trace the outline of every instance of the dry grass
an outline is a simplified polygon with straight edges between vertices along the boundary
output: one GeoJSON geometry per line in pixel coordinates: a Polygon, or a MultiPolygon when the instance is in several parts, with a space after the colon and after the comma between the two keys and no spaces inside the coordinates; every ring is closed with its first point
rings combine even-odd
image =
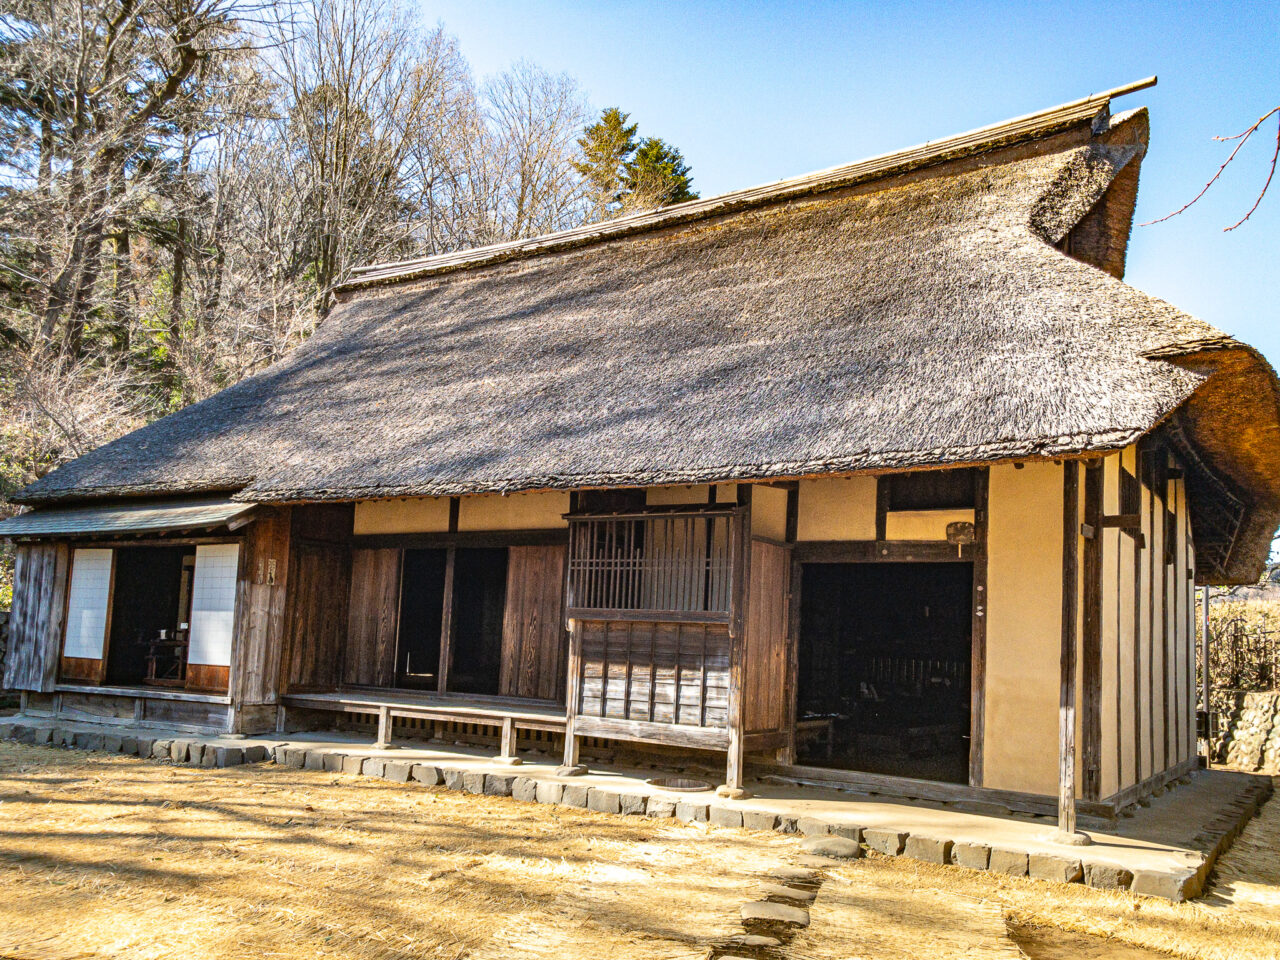
{"type": "MultiPolygon", "coordinates": [[[[795,838],[628,818],[270,766],[213,771],[0,742],[0,957],[248,958],[553,957],[563,960],[704,957],[708,942],[737,931],[738,907],[756,896],[758,875],[798,851],[795,838]]],[[[1163,954],[1205,960],[1280,958],[1280,800],[1271,802],[1222,864],[1221,881],[1206,900],[1184,905],[892,859],[870,858],[834,870],[830,891],[839,883],[867,918],[876,918],[876,956],[936,956],[942,933],[981,940],[997,908],[1016,929],[1029,957],[1128,960],[1163,954]]],[[[870,956],[856,923],[818,924],[796,946],[815,956],[870,956]]]]}
{"type": "Polygon", "coordinates": [[[787,837],[709,831],[688,825],[627,819],[547,806],[269,766],[209,771],[0,742],[0,955],[43,958],[92,956],[218,958],[511,956],[513,941],[537,955],[625,958],[703,956],[707,940],[736,931],[739,904],[752,898],[758,871],[790,858],[796,843],[787,837]]]}
{"type": "Polygon", "coordinates": [[[1072,885],[1061,885],[895,859],[874,857],[852,863],[838,871],[841,878],[862,889],[906,890],[935,893],[998,905],[1029,957],[1046,960],[1094,957],[1122,960],[1143,957],[1170,956],[1199,960],[1273,960],[1280,957],[1280,797],[1269,802],[1219,863],[1214,883],[1203,899],[1183,904],[1072,885]],[[1088,939],[1073,942],[1073,934],[1088,939]]]}

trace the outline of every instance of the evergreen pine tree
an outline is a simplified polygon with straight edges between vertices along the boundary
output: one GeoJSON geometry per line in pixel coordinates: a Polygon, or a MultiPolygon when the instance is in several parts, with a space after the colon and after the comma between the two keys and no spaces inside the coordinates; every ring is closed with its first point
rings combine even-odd
{"type": "Polygon", "coordinates": [[[692,190],[691,170],[678,149],[657,138],[646,138],[641,143],[632,158],[625,163],[622,180],[627,192],[626,205],[632,208],[647,208],[679,203],[699,198],[692,190]]]}
{"type": "Polygon", "coordinates": [[[615,106],[603,110],[599,121],[586,127],[583,135],[577,141],[583,159],[573,164],[578,172],[591,184],[601,214],[607,216],[616,211],[622,199],[625,169],[637,147],[636,136],[637,124],[627,124],[629,115],[615,106]]]}

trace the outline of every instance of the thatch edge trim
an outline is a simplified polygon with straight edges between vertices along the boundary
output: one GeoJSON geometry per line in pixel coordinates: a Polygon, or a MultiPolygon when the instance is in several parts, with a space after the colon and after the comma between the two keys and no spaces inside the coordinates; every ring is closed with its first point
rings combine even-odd
{"type": "Polygon", "coordinates": [[[1158,422],[1150,427],[1126,429],[1099,434],[1064,435],[1027,441],[985,444],[972,447],[860,454],[816,460],[716,467],[702,470],[658,470],[629,473],[549,475],[485,483],[446,481],[422,485],[351,487],[334,490],[322,488],[276,488],[254,485],[243,490],[232,499],[264,503],[343,502],[373,499],[394,499],[588,489],[766,481],[831,475],[866,474],[985,465],[1023,460],[1080,458],[1123,449],[1154,429],[1158,422]]]}
{"type": "Polygon", "coordinates": [[[803,175],[704,199],[639,213],[524,240],[511,241],[440,255],[355,268],[352,278],[331,288],[340,297],[358,290],[581,247],[609,240],[687,223],[764,204],[798,198],[875,181],[1037,139],[1087,123],[1097,132],[1110,117],[1110,99],[1156,85],[1154,76],[1061,105],[905,149],[803,175]]]}

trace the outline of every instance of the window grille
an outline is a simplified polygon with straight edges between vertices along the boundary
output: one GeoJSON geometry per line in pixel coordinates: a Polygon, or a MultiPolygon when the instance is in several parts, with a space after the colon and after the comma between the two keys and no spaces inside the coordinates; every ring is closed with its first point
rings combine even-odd
{"type": "Polygon", "coordinates": [[[686,620],[728,620],[732,582],[732,510],[716,512],[584,517],[570,518],[569,617],[580,619],[686,620]]]}

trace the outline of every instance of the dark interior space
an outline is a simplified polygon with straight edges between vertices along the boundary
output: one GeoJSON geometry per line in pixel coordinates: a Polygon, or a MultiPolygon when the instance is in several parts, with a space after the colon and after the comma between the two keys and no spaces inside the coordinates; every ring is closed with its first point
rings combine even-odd
{"type": "Polygon", "coordinates": [[[506,548],[458,548],[455,559],[453,610],[453,650],[447,687],[451,692],[497,695],[500,691],[501,654],[508,557],[506,548]]]}
{"type": "Polygon", "coordinates": [[[860,563],[804,565],[802,575],[798,702],[799,759],[804,764],[956,783],[967,783],[969,745],[972,564],[957,563],[860,563]]]}
{"type": "Polygon", "coordinates": [[[440,657],[446,554],[445,549],[406,549],[403,554],[399,631],[396,664],[396,681],[398,686],[416,689],[437,690],[440,657]]]}
{"type": "Polygon", "coordinates": [[[109,684],[122,685],[145,683],[181,685],[185,678],[191,588],[195,551],[192,546],[120,548],[116,550],[112,609],[105,681],[109,684]]]}

